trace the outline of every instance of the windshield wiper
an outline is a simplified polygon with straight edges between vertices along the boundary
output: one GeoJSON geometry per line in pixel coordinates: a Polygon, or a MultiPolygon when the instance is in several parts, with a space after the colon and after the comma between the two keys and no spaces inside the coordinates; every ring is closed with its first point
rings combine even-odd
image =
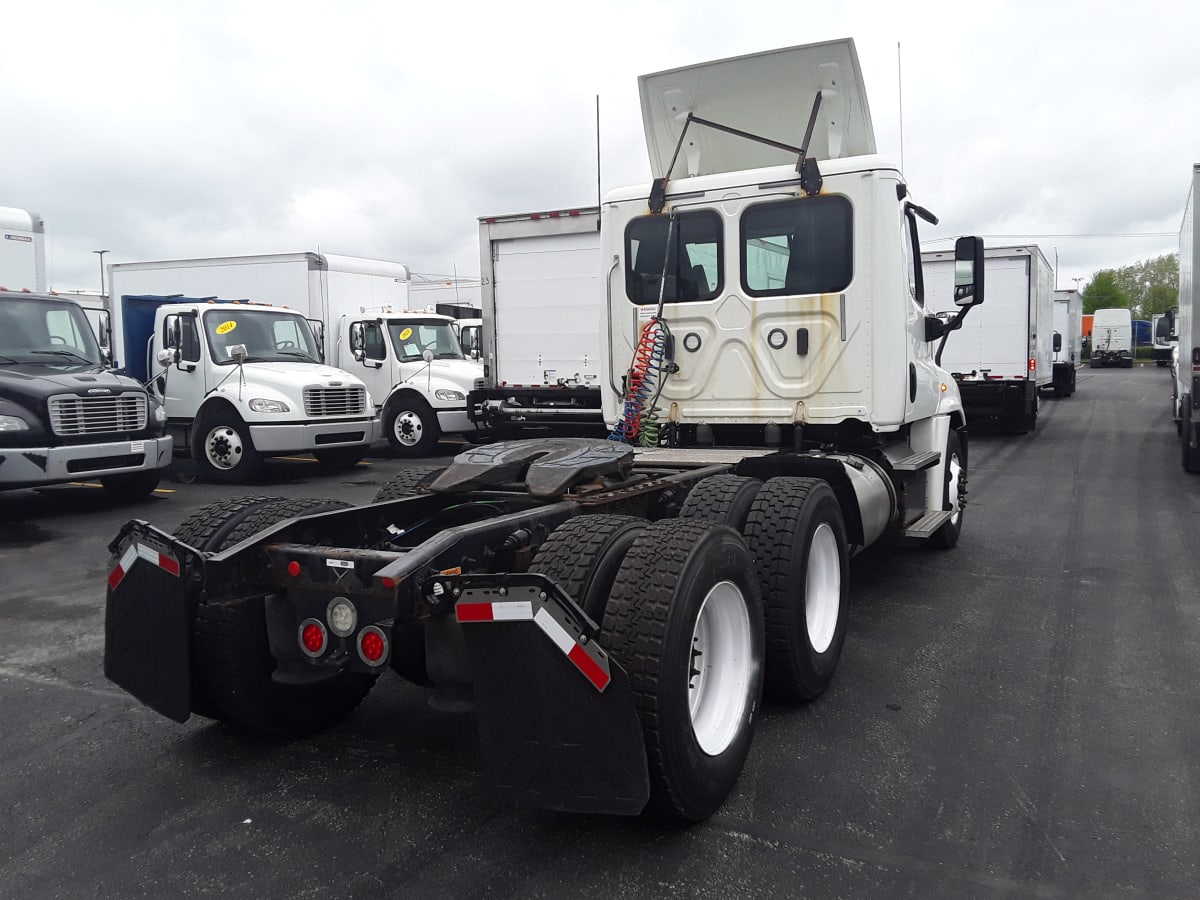
{"type": "Polygon", "coordinates": [[[31,354],[64,356],[77,359],[88,365],[99,365],[99,363],[77,354],[70,351],[60,350],[30,350],[31,354]]]}
{"type": "Polygon", "coordinates": [[[314,363],[319,361],[310,355],[301,351],[291,350],[280,350],[275,351],[281,355],[300,358],[314,363]]]}

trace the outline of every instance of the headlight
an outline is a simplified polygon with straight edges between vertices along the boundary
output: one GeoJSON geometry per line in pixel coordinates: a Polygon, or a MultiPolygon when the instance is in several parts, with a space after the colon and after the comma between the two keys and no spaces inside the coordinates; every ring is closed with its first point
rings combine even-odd
{"type": "Polygon", "coordinates": [[[290,408],[285,402],[273,399],[255,398],[249,401],[249,409],[254,412],[259,413],[285,413],[290,412],[290,408]]]}
{"type": "Polygon", "coordinates": [[[4,415],[0,415],[0,432],[16,432],[29,430],[29,425],[23,418],[16,416],[4,415]]]}
{"type": "Polygon", "coordinates": [[[440,400],[447,401],[460,401],[465,399],[465,395],[459,391],[443,389],[435,391],[435,397],[440,400]]]}

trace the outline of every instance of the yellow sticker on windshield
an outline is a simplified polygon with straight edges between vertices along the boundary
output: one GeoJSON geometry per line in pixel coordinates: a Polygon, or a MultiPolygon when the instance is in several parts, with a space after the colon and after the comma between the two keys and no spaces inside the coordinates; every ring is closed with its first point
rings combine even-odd
{"type": "Polygon", "coordinates": [[[220,335],[224,335],[234,330],[237,326],[236,321],[230,320],[224,322],[217,326],[216,330],[216,334],[220,335]]]}
{"type": "Polygon", "coordinates": [[[407,340],[411,337],[413,332],[411,327],[406,327],[400,332],[399,336],[400,340],[407,340]]]}

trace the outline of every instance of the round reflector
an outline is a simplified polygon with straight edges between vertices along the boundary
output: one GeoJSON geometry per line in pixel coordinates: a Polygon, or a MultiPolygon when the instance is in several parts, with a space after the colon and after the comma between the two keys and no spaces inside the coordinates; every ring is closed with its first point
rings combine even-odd
{"type": "Polygon", "coordinates": [[[288,574],[293,577],[297,577],[301,571],[301,567],[299,562],[293,560],[288,563],[287,568],[288,574]]]}
{"type": "Polygon", "coordinates": [[[385,661],[387,652],[387,639],[382,630],[375,626],[367,626],[360,633],[358,641],[358,651],[361,659],[370,666],[379,666],[385,661]]]}
{"type": "Polygon", "coordinates": [[[309,618],[302,622],[299,629],[299,636],[301,648],[309,657],[318,657],[325,650],[327,639],[326,629],[322,623],[315,619],[309,618]]]}

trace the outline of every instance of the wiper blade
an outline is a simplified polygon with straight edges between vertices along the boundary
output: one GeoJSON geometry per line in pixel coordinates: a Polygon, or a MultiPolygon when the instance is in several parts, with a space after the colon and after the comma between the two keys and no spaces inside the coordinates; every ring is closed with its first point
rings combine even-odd
{"type": "Polygon", "coordinates": [[[318,360],[308,354],[301,351],[289,350],[280,350],[276,351],[281,355],[299,358],[312,362],[318,362],[318,360]]]}
{"type": "Polygon", "coordinates": [[[73,358],[79,360],[88,365],[99,365],[96,362],[73,352],[62,350],[30,350],[30,354],[49,355],[53,355],[73,358]]]}

